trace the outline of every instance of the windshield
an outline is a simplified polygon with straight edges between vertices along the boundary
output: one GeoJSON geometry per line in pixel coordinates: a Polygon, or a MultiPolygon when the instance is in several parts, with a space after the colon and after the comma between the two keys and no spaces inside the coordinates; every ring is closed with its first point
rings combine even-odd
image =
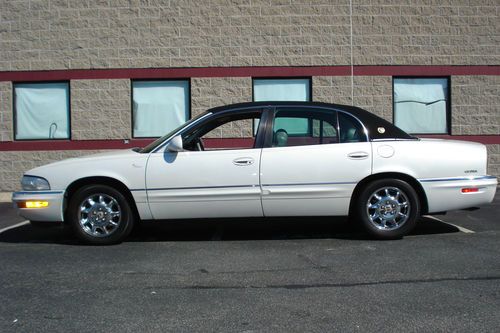
{"type": "Polygon", "coordinates": [[[205,112],[191,119],[177,128],[162,137],[159,138],[140,150],[140,153],[148,153],[152,151],[159,146],[167,139],[177,132],[183,128],[188,126],[192,123],[206,115],[209,112],[205,112]]]}

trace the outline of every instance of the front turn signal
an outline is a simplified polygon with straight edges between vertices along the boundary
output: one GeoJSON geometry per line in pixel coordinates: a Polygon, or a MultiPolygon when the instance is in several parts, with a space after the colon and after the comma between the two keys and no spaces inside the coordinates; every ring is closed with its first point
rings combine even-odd
{"type": "Polygon", "coordinates": [[[47,201],[21,201],[23,202],[18,202],[17,204],[19,208],[44,208],[49,206],[49,202],[47,201]]]}

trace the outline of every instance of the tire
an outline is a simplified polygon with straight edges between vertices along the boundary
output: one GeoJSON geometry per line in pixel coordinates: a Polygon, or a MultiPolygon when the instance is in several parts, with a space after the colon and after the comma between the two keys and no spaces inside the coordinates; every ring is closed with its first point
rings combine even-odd
{"type": "Polygon", "coordinates": [[[123,194],[110,186],[93,184],[85,186],[78,190],[71,198],[68,206],[67,215],[68,222],[76,236],[87,244],[106,245],[120,243],[130,234],[134,224],[134,216],[130,204],[123,194]]]}
{"type": "Polygon", "coordinates": [[[420,204],[417,193],[407,182],[397,179],[381,179],[369,183],[361,192],[357,199],[355,209],[356,218],[370,235],[377,239],[399,239],[411,232],[415,226],[416,222],[420,215],[420,204]]]}

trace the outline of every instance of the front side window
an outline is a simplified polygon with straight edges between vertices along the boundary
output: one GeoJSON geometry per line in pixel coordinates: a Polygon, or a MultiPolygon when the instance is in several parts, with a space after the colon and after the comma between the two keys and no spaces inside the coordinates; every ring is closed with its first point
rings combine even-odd
{"type": "Polygon", "coordinates": [[[260,120],[262,112],[258,111],[250,111],[217,116],[182,134],[183,144],[185,150],[196,151],[224,150],[235,149],[250,149],[256,147],[256,140],[257,136],[252,134],[252,123],[260,120]]]}
{"type": "Polygon", "coordinates": [[[160,137],[171,131],[187,121],[189,119],[190,111],[189,81],[185,80],[174,80],[170,81],[134,81],[132,84],[133,106],[133,137],[160,137]]]}
{"type": "Polygon", "coordinates": [[[448,133],[448,101],[449,91],[448,78],[394,78],[394,88],[393,92],[394,110],[394,122],[396,126],[409,133],[418,134],[430,133],[441,134],[448,133]]]}
{"type": "Polygon", "coordinates": [[[18,83],[14,84],[14,97],[15,101],[14,105],[15,121],[15,140],[42,139],[68,139],[70,135],[69,110],[69,82],[55,82],[53,83],[18,83]]]}
{"type": "Polygon", "coordinates": [[[325,144],[338,143],[337,122],[337,116],[335,111],[327,110],[308,110],[284,109],[276,112],[273,125],[272,142],[272,147],[284,147],[325,144]]]}

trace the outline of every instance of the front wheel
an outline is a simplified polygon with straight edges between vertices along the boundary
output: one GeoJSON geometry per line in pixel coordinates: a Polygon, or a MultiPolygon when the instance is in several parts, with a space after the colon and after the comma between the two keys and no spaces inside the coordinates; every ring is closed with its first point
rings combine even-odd
{"type": "Polygon", "coordinates": [[[113,244],[121,242],[128,236],[132,229],[134,222],[133,214],[127,199],[119,192],[113,188],[105,185],[87,185],[76,192],[70,200],[68,207],[68,221],[76,236],[87,243],[94,244],[113,244]]]}
{"type": "Polygon", "coordinates": [[[417,218],[420,216],[420,205],[417,194],[413,188],[403,180],[391,179],[381,179],[370,183],[362,190],[356,203],[356,214],[359,220],[367,232],[376,238],[381,239],[398,239],[408,234],[415,227],[417,218]]]}

